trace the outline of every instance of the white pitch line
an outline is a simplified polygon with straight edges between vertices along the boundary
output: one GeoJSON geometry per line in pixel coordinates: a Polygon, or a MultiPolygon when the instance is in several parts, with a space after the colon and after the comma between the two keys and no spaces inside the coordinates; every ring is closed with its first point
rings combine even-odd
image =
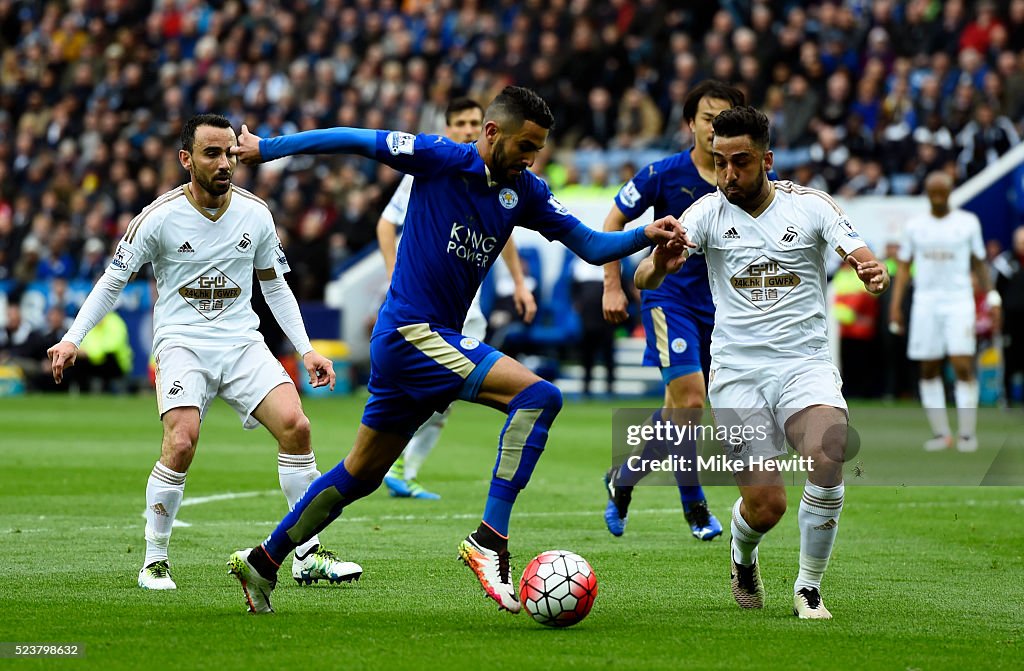
{"type": "MultiPolygon", "coordinates": [[[[227,493],[185,499],[180,503],[180,507],[200,505],[212,502],[237,499],[258,497],[269,494],[274,494],[275,490],[265,490],[267,491],[227,493]]],[[[172,527],[185,528],[190,527],[193,525],[176,517],[172,524],[172,527]]],[[[145,512],[141,515],[145,518],[145,512]]]]}
{"type": "MultiPolygon", "coordinates": [[[[1010,505],[1024,506],[1024,499],[997,500],[951,499],[944,501],[935,501],[883,503],[856,503],[853,507],[884,507],[890,509],[919,508],[949,508],[976,507],[989,508],[1010,505]]],[[[467,513],[431,514],[425,509],[423,514],[364,516],[340,516],[340,520],[354,523],[379,522],[453,521],[479,519],[480,512],[467,513]]],[[[210,502],[277,494],[277,489],[255,492],[228,493],[184,500],[181,505],[199,505],[210,502]]],[[[596,508],[585,511],[557,511],[515,512],[515,518],[577,517],[601,516],[604,512],[596,508]]],[[[281,519],[258,521],[233,519],[203,522],[203,526],[227,526],[241,523],[265,526],[277,525],[281,519]]],[[[679,514],[680,507],[656,509],[630,509],[640,515],[679,514]]],[[[78,528],[82,531],[89,531],[119,529],[135,529],[138,525],[102,525],[78,528]]],[[[51,528],[40,528],[18,529],[12,527],[0,532],[8,534],[21,533],[41,533],[55,530],[51,528]]],[[[424,509],[434,504],[423,503],[424,509]]]]}
{"type": "Polygon", "coordinates": [[[183,500],[180,505],[181,507],[206,504],[207,503],[228,500],[256,497],[275,494],[280,492],[280,490],[265,490],[265,491],[228,493],[189,498],[183,500]]]}

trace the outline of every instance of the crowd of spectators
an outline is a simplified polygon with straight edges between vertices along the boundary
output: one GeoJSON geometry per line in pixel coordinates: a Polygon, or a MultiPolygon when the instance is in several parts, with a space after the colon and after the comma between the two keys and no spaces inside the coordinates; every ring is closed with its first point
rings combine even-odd
{"type": "MultiPolygon", "coordinates": [[[[0,0],[0,280],[94,279],[105,265],[105,256],[133,216],[157,195],[186,180],[177,158],[179,128],[192,113],[218,112],[264,136],[339,124],[438,133],[448,99],[465,93],[485,104],[507,83],[531,86],[549,101],[556,118],[549,175],[556,181],[599,172],[574,166],[575,156],[680,151],[692,142],[681,111],[687,90],[706,76],[737,83],[771,119],[780,175],[844,195],[917,193],[923,175],[936,168],[950,169],[963,182],[1018,142],[1024,116],[1024,0],[966,3],[961,0],[850,0],[822,2],[735,0],[695,3],[648,0],[226,0],[0,0]]],[[[344,262],[373,241],[373,223],[400,177],[391,170],[360,159],[298,157],[252,170],[239,166],[234,181],[272,204],[291,263],[299,299],[321,299],[324,285],[344,262]]]]}

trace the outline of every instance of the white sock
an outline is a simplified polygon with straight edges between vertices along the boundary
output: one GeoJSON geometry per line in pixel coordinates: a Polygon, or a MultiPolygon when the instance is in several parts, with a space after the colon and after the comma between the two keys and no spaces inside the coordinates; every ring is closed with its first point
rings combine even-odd
{"type": "Polygon", "coordinates": [[[949,436],[951,432],[946,411],[945,390],[941,376],[930,379],[920,379],[919,384],[919,390],[922,404],[931,427],[934,436],[949,436]]]}
{"type": "MultiPolygon", "coordinates": [[[[310,484],[321,475],[316,466],[315,455],[311,452],[307,454],[298,455],[279,453],[278,460],[279,482],[288,502],[289,510],[293,509],[310,484]]],[[[314,535],[306,542],[296,548],[295,554],[300,557],[305,556],[311,550],[316,548],[319,544],[318,536],[314,535]]]]}
{"type": "Polygon", "coordinates": [[[975,436],[977,419],[977,410],[979,395],[979,386],[977,380],[963,381],[958,380],[955,384],[954,393],[957,408],[958,424],[958,432],[959,436],[971,438],[975,436]]]}
{"type": "Polygon", "coordinates": [[[821,487],[806,481],[799,508],[798,521],[801,538],[799,572],[794,587],[794,592],[805,587],[820,588],[821,581],[828,564],[838,529],[838,522],[842,510],[844,497],[844,487],[842,483],[834,487],[821,487]]]}
{"type": "Polygon", "coordinates": [[[757,560],[757,546],[765,534],[752,529],[742,516],[740,510],[742,497],[735,502],[732,510],[731,531],[731,537],[732,556],[736,563],[749,566],[757,560]]]}
{"type": "Polygon", "coordinates": [[[146,552],[143,566],[148,566],[154,562],[168,559],[168,546],[174,520],[180,506],[183,496],[186,473],[178,473],[157,462],[148,479],[146,490],[145,532],[146,552]]]}
{"type": "Polygon", "coordinates": [[[434,413],[417,431],[411,439],[403,452],[404,462],[404,478],[411,481],[417,477],[419,469],[438,442],[442,430],[446,423],[451,406],[442,413],[434,413]]]}

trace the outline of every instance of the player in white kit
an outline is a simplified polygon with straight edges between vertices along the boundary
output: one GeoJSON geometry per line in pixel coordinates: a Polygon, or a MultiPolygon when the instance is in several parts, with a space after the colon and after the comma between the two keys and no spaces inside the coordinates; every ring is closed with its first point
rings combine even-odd
{"type": "MultiPolygon", "coordinates": [[[[830,358],[827,340],[825,292],[825,257],[834,251],[853,266],[869,291],[881,294],[888,286],[890,278],[833,200],[825,193],[784,181],[772,182],[766,177],[773,163],[766,116],[752,107],[742,106],[721,112],[713,121],[713,147],[718,189],[695,202],[680,218],[690,245],[705,253],[716,316],[712,339],[709,396],[717,424],[730,430],[749,428],[748,435],[728,443],[730,461],[746,466],[734,475],[741,493],[732,510],[731,572],[733,597],[744,608],[763,608],[765,595],[759,573],[757,547],[764,534],[776,525],[787,508],[782,474],[769,468],[756,468],[758,458],[768,459],[785,454],[785,438],[811,463],[798,514],[801,541],[799,572],[794,585],[794,614],[807,619],[831,619],[821,597],[820,584],[833,547],[844,493],[842,468],[848,418],[839,373],[830,358]]],[[[681,267],[687,255],[673,256],[671,251],[656,250],[636,269],[636,287],[649,290],[681,267]]]]}
{"type": "Polygon", "coordinates": [[[953,447],[954,443],[947,414],[942,368],[945,357],[949,356],[956,378],[954,391],[958,420],[957,449],[963,452],[977,451],[976,420],[979,390],[974,371],[976,313],[971,274],[972,269],[981,291],[985,292],[994,323],[998,323],[1001,297],[993,288],[985,262],[986,258],[980,222],[975,214],[962,210],[950,210],[949,201],[954,182],[948,174],[936,171],[927,176],[924,187],[930,203],[930,213],[916,217],[907,222],[899,254],[890,313],[890,329],[897,334],[904,332],[904,317],[900,308],[910,277],[910,264],[915,264],[914,291],[910,313],[907,357],[920,362],[920,397],[934,436],[923,444],[927,451],[938,451],[953,447]]]}
{"type": "MultiPolygon", "coordinates": [[[[429,500],[439,499],[440,495],[424,488],[417,479],[419,470],[437,443],[451,410],[451,406],[442,413],[435,413],[415,433],[401,455],[385,476],[384,483],[392,496],[404,498],[408,497],[429,500]]],[[[377,223],[377,238],[386,269],[389,284],[395,264],[398,241],[408,208],[414,177],[405,175],[377,223]]],[[[470,98],[453,98],[445,112],[445,136],[458,143],[476,142],[482,129],[484,112],[482,107],[470,98]]],[[[517,310],[527,324],[531,322],[537,310],[535,300],[525,281],[520,258],[511,239],[501,253],[515,284],[514,298],[517,310]]],[[[480,306],[479,289],[470,306],[462,332],[467,336],[483,341],[488,323],[480,306]]]]}
{"type": "MultiPolygon", "coordinates": [[[[290,270],[266,203],[230,182],[237,159],[228,152],[237,142],[228,118],[204,113],[189,120],[182,129],[181,165],[190,173],[191,181],[162,195],[131,221],[108,267],[87,298],[66,336],[49,350],[55,382],[61,382],[64,368],[74,365],[82,338],[112,309],[122,290],[146,263],[152,263],[158,294],[154,310],[154,353],[157,370],[157,405],[163,428],[161,455],[150,475],[146,490],[146,554],[137,584],[144,589],[177,589],[170,573],[167,550],[174,520],[182,500],[186,474],[195,453],[202,418],[217,395],[235,409],[247,430],[263,424],[278,441],[279,482],[291,508],[319,474],[310,442],[310,426],[291,378],[265,344],[251,306],[253,270],[278,323],[302,357],[312,385],[333,387],[336,378],[331,361],[314,350],[307,336],[297,302],[282,275],[290,270]]],[[[296,550],[292,576],[302,584],[325,579],[333,582],[354,580],[363,572],[357,564],[341,561],[314,537],[296,550]]]]}

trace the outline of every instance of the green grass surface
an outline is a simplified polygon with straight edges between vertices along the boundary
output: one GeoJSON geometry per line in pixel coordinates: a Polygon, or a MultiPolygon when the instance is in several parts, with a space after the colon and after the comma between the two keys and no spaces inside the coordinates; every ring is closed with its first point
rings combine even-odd
{"type": "MultiPolygon", "coordinates": [[[[1024,487],[848,486],[838,545],[823,589],[833,622],[800,622],[789,613],[798,554],[797,487],[790,490],[790,513],[762,544],[761,557],[769,604],[762,612],[740,612],[729,593],[727,542],[698,543],[684,531],[676,491],[665,486],[637,489],[626,536],[615,539],[604,530],[601,476],[609,459],[612,405],[567,403],[529,488],[521,496],[512,519],[513,564],[519,571],[536,552],[557,548],[574,550],[590,560],[599,578],[599,595],[590,617],[572,630],[548,630],[527,617],[498,612],[456,557],[457,542],[475,527],[482,509],[502,416],[491,410],[460,404],[420,478],[444,497],[435,502],[390,499],[383,490],[354,505],[322,535],[325,544],[364,566],[364,578],[354,585],[304,587],[283,579],[274,595],[275,616],[246,615],[240,590],[225,572],[229,552],[261,541],[284,512],[272,439],[264,431],[244,432],[233,412],[218,400],[205,422],[197,456],[188,477],[185,501],[226,493],[253,493],[250,497],[184,505],[170,547],[177,592],[148,594],[135,586],[143,550],[144,483],[158,454],[160,430],[152,397],[25,397],[0,399],[0,641],[85,643],[85,659],[0,661],[0,665],[21,668],[234,668],[728,669],[1020,669],[1024,630],[1020,593],[1024,576],[1024,487]]],[[[853,412],[866,445],[901,450],[900,467],[956,463],[956,454],[927,455],[918,448],[926,430],[922,414],[865,406],[853,412]]],[[[307,399],[319,464],[326,470],[348,451],[362,409],[360,397],[307,399]]],[[[1018,436],[1019,419],[993,413],[983,418],[982,435],[1018,436]]],[[[737,492],[733,486],[708,488],[711,508],[724,520],[737,492]]],[[[865,447],[864,478],[879,477],[889,466],[876,466],[865,447]]],[[[1006,440],[982,441],[989,462],[1006,440]]]]}

